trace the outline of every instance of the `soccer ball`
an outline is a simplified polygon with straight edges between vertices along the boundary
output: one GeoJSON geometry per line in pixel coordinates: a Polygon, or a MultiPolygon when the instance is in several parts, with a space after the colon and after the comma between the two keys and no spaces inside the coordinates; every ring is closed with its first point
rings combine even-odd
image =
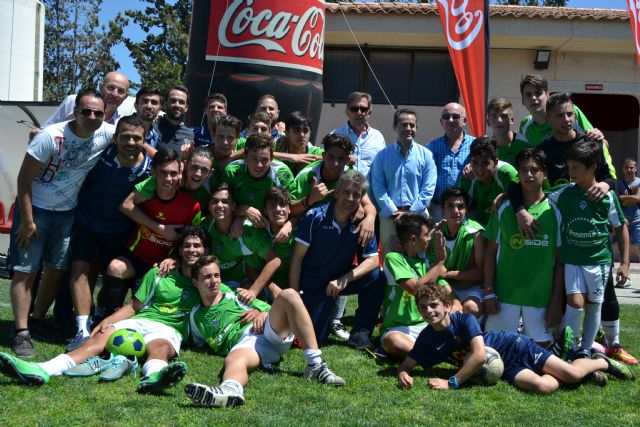
{"type": "Polygon", "coordinates": [[[135,330],[127,328],[125,329],[119,329],[110,336],[107,343],[107,348],[111,353],[124,356],[134,356],[138,359],[142,358],[146,352],[146,345],[143,336],[135,330]]]}
{"type": "MultiPolygon", "coordinates": [[[[504,368],[503,362],[498,352],[491,347],[485,346],[487,358],[483,366],[469,381],[473,384],[480,385],[492,385],[496,384],[503,374],[504,368]]],[[[469,351],[463,360],[465,364],[471,353],[469,351]]]]}

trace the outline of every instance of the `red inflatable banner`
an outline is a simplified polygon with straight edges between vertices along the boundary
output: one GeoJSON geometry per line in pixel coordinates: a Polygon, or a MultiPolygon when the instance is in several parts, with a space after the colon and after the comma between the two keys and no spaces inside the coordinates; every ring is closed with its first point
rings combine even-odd
{"type": "Polygon", "coordinates": [[[639,13],[640,5],[640,1],[631,0],[627,0],[630,20],[634,41],[635,51],[640,64],[640,33],[639,29],[640,25],[640,18],[639,13]]]}
{"type": "Polygon", "coordinates": [[[489,2],[485,0],[437,0],[438,11],[459,87],[462,99],[466,109],[471,133],[476,136],[485,136],[485,112],[487,99],[489,72],[489,27],[488,23],[489,13],[489,2]]]}

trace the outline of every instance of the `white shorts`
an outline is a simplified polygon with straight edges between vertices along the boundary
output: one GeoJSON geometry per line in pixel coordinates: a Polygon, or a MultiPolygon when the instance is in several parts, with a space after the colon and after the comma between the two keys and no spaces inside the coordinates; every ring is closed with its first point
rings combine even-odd
{"type": "Polygon", "coordinates": [[[243,334],[236,345],[231,349],[229,353],[239,349],[246,348],[254,349],[259,355],[261,363],[265,368],[269,368],[272,364],[277,363],[280,359],[290,348],[294,340],[294,336],[291,332],[287,337],[283,339],[275,332],[270,324],[269,315],[267,315],[264,326],[264,330],[262,334],[256,334],[252,331],[252,327],[248,327],[243,334]]]}
{"type": "Polygon", "coordinates": [[[130,318],[114,323],[113,326],[116,330],[123,329],[132,329],[140,333],[143,337],[146,344],[158,339],[163,339],[169,342],[174,349],[177,356],[179,353],[182,339],[176,330],[173,328],[156,321],[145,319],[130,318]]]}
{"type": "Polygon", "coordinates": [[[461,302],[463,302],[470,298],[475,298],[478,302],[482,303],[484,295],[484,288],[480,284],[475,286],[467,287],[468,288],[453,287],[453,291],[461,302]]]}
{"type": "Polygon", "coordinates": [[[415,342],[420,332],[428,325],[425,323],[415,325],[410,325],[394,326],[387,329],[386,330],[381,337],[381,342],[384,341],[385,337],[390,333],[394,332],[403,334],[409,338],[414,342],[415,342]]]}
{"type": "Polygon", "coordinates": [[[528,336],[536,342],[545,342],[553,340],[553,335],[551,331],[545,327],[545,317],[546,309],[543,308],[508,304],[500,302],[500,312],[495,315],[488,315],[486,319],[485,328],[486,331],[506,331],[517,332],[520,319],[523,318],[524,334],[528,336]]]}
{"type": "Polygon", "coordinates": [[[606,264],[587,266],[581,266],[565,264],[564,269],[566,295],[581,293],[586,294],[589,302],[596,303],[602,303],[604,299],[604,292],[610,271],[612,265],[606,264]]]}

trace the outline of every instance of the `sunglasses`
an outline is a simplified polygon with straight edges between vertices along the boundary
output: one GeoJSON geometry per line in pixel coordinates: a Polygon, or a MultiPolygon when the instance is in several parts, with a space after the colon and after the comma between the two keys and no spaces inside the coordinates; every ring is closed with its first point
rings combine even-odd
{"type": "Polygon", "coordinates": [[[349,109],[350,112],[355,113],[359,111],[362,113],[366,113],[368,112],[370,108],[366,106],[350,106],[349,109]]]}
{"type": "Polygon", "coordinates": [[[452,119],[455,120],[459,120],[462,116],[461,114],[455,113],[444,113],[441,115],[441,119],[446,120],[452,119]]]}
{"type": "Polygon", "coordinates": [[[89,117],[92,113],[94,114],[96,118],[101,118],[105,115],[104,111],[87,108],[84,108],[80,110],[80,114],[85,117],[89,117]]]}

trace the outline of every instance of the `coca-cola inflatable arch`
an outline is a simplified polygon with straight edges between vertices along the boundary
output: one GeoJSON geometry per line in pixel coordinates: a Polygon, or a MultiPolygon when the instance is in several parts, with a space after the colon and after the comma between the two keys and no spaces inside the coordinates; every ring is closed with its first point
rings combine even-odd
{"type": "Polygon", "coordinates": [[[325,12],[324,0],[194,0],[186,75],[186,84],[190,91],[190,125],[199,125],[202,118],[204,100],[209,93],[222,92],[228,99],[228,112],[243,120],[254,111],[258,97],[267,93],[274,95],[278,100],[281,120],[290,112],[299,110],[307,114],[312,120],[314,133],[318,126],[323,99],[322,84],[325,12]]]}

